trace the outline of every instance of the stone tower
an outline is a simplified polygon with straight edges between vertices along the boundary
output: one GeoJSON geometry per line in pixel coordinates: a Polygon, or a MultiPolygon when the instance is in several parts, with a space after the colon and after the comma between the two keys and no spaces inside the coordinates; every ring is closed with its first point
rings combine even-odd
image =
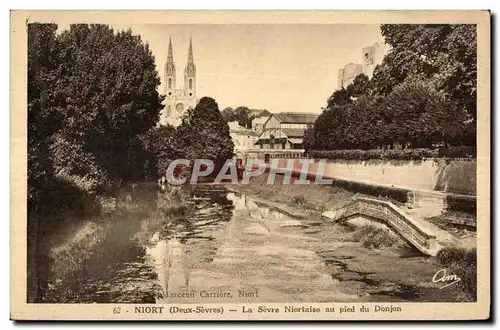
{"type": "Polygon", "coordinates": [[[184,72],[184,86],[181,88],[177,88],[176,83],[176,69],[173,54],[172,41],[170,37],[169,42],[167,60],[165,66],[165,95],[164,108],[160,117],[160,124],[164,125],[168,124],[178,126],[182,121],[182,117],[189,108],[194,108],[197,102],[196,95],[196,69],[193,56],[192,41],[190,37],[187,62],[184,72]]]}

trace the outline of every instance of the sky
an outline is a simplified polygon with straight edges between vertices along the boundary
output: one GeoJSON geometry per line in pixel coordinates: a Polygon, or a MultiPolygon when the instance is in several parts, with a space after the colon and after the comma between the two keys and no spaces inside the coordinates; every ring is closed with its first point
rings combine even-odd
{"type": "MultiPolygon", "coordinates": [[[[210,96],[217,101],[219,108],[245,106],[258,109],[267,109],[272,112],[298,112],[319,113],[326,104],[326,99],[337,89],[337,78],[338,70],[348,63],[362,63],[361,52],[362,48],[384,40],[380,33],[379,25],[339,24],[217,24],[169,24],[111,25],[117,30],[130,28],[134,34],[139,34],[144,41],[148,43],[153,54],[162,83],[159,89],[160,93],[164,93],[164,70],[168,49],[168,39],[172,38],[174,60],[177,72],[177,89],[183,85],[183,72],[187,61],[189,38],[192,38],[194,58],[197,72],[196,83],[198,99],[204,96],[210,96]]],[[[59,25],[60,30],[68,27],[59,25]]]]}

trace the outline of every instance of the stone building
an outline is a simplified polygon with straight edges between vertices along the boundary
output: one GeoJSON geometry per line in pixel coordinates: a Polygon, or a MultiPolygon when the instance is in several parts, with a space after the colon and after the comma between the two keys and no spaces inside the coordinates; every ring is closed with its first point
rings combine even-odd
{"type": "Polygon", "coordinates": [[[252,130],[245,127],[239,125],[238,122],[229,122],[228,124],[230,133],[234,146],[235,157],[240,165],[245,165],[247,158],[253,158],[257,150],[257,146],[255,144],[257,140],[258,135],[252,130]]]}
{"type": "Polygon", "coordinates": [[[165,67],[165,93],[166,97],[164,103],[165,107],[160,116],[160,124],[164,125],[169,124],[177,126],[181,123],[181,119],[187,109],[195,107],[197,103],[196,92],[196,67],[194,63],[192,44],[191,37],[189,44],[187,64],[184,70],[184,85],[180,88],[176,83],[176,68],[173,55],[173,50],[171,38],[170,37],[167,60],[165,67]]]}
{"type": "Polygon", "coordinates": [[[360,64],[350,63],[346,65],[341,69],[339,69],[338,74],[338,89],[346,88],[347,86],[353,82],[355,77],[360,74],[363,73],[363,65],[360,64]]]}
{"type": "Polygon", "coordinates": [[[376,43],[362,49],[363,73],[365,74],[371,79],[373,75],[374,70],[376,66],[382,63],[383,59],[387,52],[387,47],[384,43],[376,43]]]}

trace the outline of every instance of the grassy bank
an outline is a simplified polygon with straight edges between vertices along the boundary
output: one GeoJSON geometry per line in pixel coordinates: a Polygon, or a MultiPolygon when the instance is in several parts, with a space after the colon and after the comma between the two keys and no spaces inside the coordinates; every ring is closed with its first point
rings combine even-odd
{"type": "Polygon", "coordinates": [[[342,188],[329,185],[291,185],[283,184],[283,176],[278,174],[273,184],[267,184],[267,173],[260,176],[252,178],[248,184],[244,185],[232,186],[238,191],[242,193],[253,195],[272,201],[285,203],[291,206],[303,209],[318,215],[327,210],[334,209],[340,207],[355,195],[354,193],[342,188]]]}

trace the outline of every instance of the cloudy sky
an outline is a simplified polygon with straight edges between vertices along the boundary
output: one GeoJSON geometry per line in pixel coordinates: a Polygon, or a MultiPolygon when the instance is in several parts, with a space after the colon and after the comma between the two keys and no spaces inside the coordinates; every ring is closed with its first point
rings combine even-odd
{"type": "MultiPolygon", "coordinates": [[[[208,96],[215,98],[221,110],[227,106],[236,107],[242,105],[252,108],[267,109],[273,112],[291,111],[296,112],[320,112],[322,107],[326,105],[326,100],[337,87],[337,70],[350,62],[361,63],[361,49],[376,42],[384,42],[378,25],[329,24],[219,24],[182,24],[112,25],[115,29],[131,28],[134,34],[139,34],[150,46],[155,57],[162,84],[159,92],[164,93],[164,68],[167,55],[169,37],[172,37],[174,58],[177,71],[177,88],[183,85],[183,72],[187,59],[189,37],[192,36],[195,65],[197,69],[197,97],[208,96]]],[[[68,27],[60,24],[61,30],[68,27]]]]}

